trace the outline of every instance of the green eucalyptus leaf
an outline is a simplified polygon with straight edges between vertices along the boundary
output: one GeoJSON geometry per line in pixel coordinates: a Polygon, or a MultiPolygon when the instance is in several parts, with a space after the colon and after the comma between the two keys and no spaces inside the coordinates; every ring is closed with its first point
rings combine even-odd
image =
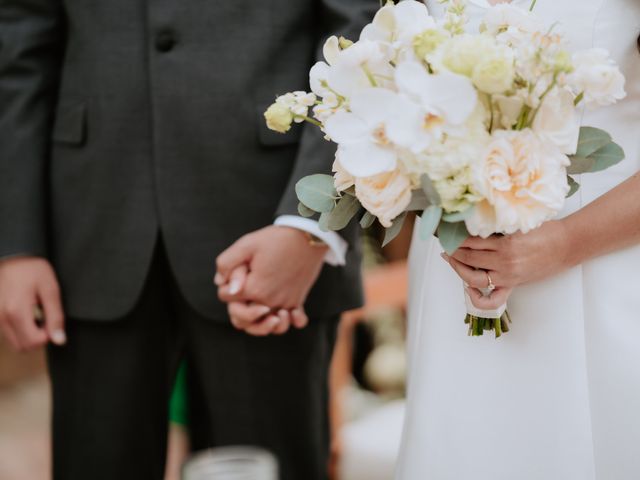
{"type": "Polygon", "coordinates": [[[588,157],[574,156],[570,156],[569,158],[571,162],[570,166],[567,169],[567,173],[571,175],[586,173],[590,172],[594,168],[595,162],[594,158],[588,157]]]}
{"type": "Polygon", "coordinates": [[[361,204],[356,197],[349,195],[344,195],[338,202],[334,210],[329,213],[328,228],[333,231],[338,231],[344,229],[361,208],[361,204]]]}
{"type": "Polygon", "coordinates": [[[453,223],[441,222],[437,230],[440,243],[447,254],[452,255],[470,235],[464,222],[453,223]]]}
{"type": "Polygon", "coordinates": [[[330,216],[330,212],[325,212],[320,215],[318,222],[319,227],[322,231],[327,232],[331,231],[330,230],[329,225],[330,216]]]}
{"type": "Polygon", "coordinates": [[[421,185],[424,192],[428,200],[431,205],[441,205],[441,199],[431,179],[426,173],[421,176],[421,185]]]}
{"type": "Polygon", "coordinates": [[[374,223],[376,219],[376,217],[372,214],[370,212],[366,211],[360,221],[360,226],[364,229],[370,228],[374,223]]]}
{"type": "Polygon", "coordinates": [[[299,200],[309,208],[315,211],[324,213],[332,211],[335,207],[335,202],[338,197],[337,191],[334,186],[334,180],[332,176],[321,174],[315,174],[303,178],[295,185],[295,190],[299,200]]]}
{"type": "Polygon", "coordinates": [[[384,238],[382,246],[384,247],[389,244],[392,240],[396,238],[401,231],[404,224],[407,214],[406,212],[399,216],[395,219],[390,227],[386,229],[384,238]]]}
{"type": "Polygon", "coordinates": [[[573,195],[579,190],[580,186],[581,185],[570,176],[567,176],[568,184],[569,182],[570,190],[568,194],[567,193],[567,198],[571,197],[573,195]]]}
{"type": "Polygon", "coordinates": [[[603,130],[592,127],[581,127],[579,137],[576,155],[578,157],[582,157],[586,158],[598,150],[609,144],[612,140],[610,134],[603,130]]]}
{"type": "Polygon", "coordinates": [[[417,190],[412,190],[412,198],[409,204],[406,209],[406,211],[424,211],[430,204],[426,194],[422,189],[417,190]]]}
{"type": "Polygon", "coordinates": [[[474,211],[474,207],[470,205],[466,210],[459,212],[447,214],[443,214],[442,218],[445,222],[454,223],[466,220],[474,211]]]}
{"type": "Polygon", "coordinates": [[[432,205],[431,204],[424,212],[421,217],[420,228],[420,236],[422,240],[428,240],[432,236],[433,236],[439,224],[442,217],[443,212],[442,208],[432,205]]]}
{"type": "Polygon", "coordinates": [[[298,212],[302,217],[309,218],[314,216],[317,212],[307,207],[307,206],[300,202],[298,205],[298,212]]]}
{"type": "Polygon", "coordinates": [[[625,157],[625,153],[621,146],[613,142],[612,142],[593,153],[590,158],[594,159],[594,167],[589,171],[594,172],[602,171],[622,161],[625,157]]]}

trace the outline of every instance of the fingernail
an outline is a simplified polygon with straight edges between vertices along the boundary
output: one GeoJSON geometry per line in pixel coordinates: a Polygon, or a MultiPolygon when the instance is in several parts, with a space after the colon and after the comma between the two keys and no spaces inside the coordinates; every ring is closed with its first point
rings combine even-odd
{"type": "Polygon", "coordinates": [[[262,306],[259,310],[260,317],[261,316],[263,316],[271,312],[271,308],[267,306],[262,306]]]}
{"type": "Polygon", "coordinates": [[[235,279],[231,281],[229,289],[229,293],[232,295],[235,295],[239,293],[241,289],[242,284],[240,280],[235,279]]]}
{"type": "Polygon", "coordinates": [[[269,322],[271,327],[275,327],[276,326],[280,323],[281,319],[278,317],[275,316],[271,318],[270,322],[269,322]]]}
{"type": "Polygon", "coordinates": [[[61,346],[65,344],[67,340],[65,332],[62,330],[57,330],[53,332],[52,331],[51,338],[52,342],[57,345],[61,346]]]}
{"type": "Polygon", "coordinates": [[[218,286],[220,286],[224,284],[225,283],[225,279],[223,275],[217,272],[214,278],[214,283],[218,286]]]}

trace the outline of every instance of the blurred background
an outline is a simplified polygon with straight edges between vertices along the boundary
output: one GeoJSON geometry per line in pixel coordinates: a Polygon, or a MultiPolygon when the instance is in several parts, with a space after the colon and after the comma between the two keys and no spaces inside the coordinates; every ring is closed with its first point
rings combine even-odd
{"type": "MultiPolygon", "coordinates": [[[[404,397],[406,382],[405,335],[406,329],[407,276],[406,263],[412,232],[413,221],[407,221],[401,235],[384,249],[380,248],[382,232],[371,229],[364,234],[366,307],[346,314],[342,320],[331,375],[331,412],[333,436],[331,466],[332,480],[392,480],[395,461],[399,447],[404,413],[404,397]]],[[[24,354],[12,353],[0,334],[0,480],[50,480],[49,436],[50,394],[43,351],[24,354]]],[[[181,466],[189,454],[188,427],[182,424],[179,401],[173,407],[171,422],[166,480],[179,480],[181,466]]]]}

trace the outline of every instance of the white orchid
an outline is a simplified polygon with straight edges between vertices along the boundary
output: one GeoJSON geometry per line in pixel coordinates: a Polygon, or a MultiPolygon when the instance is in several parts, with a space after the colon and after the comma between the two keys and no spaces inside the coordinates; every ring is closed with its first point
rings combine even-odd
{"type": "Polygon", "coordinates": [[[478,101],[477,93],[470,80],[463,76],[447,72],[436,74],[429,74],[422,65],[416,62],[404,62],[396,67],[395,78],[398,90],[408,96],[419,108],[406,108],[398,119],[401,123],[398,133],[395,137],[395,142],[417,153],[428,147],[433,141],[438,140],[447,130],[454,130],[464,124],[474,111],[478,101]]]}
{"type": "Polygon", "coordinates": [[[331,139],[338,144],[337,158],[347,172],[356,177],[367,177],[394,170],[397,164],[399,140],[406,138],[403,129],[406,123],[404,120],[408,111],[418,112],[420,108],[405,97],[392,91],[380,88],[370,88],[357,92],[350,100],[350,112],[341,111],[330,117],[325,124],[325,130],[331,139]]]}
{"type": "Polygon", "coordinates": [[[389,2],[377,13],[372,23],[366,26],[363,30],[360,37],[361,41],[371,41],[382,42],[390,46],[396,53],[413,55],[412,44],[415,36],[425,31],[436,27],[436,21],[430,16],[425,3],[413,0],[406,0],[395,5],[389,2]]]}

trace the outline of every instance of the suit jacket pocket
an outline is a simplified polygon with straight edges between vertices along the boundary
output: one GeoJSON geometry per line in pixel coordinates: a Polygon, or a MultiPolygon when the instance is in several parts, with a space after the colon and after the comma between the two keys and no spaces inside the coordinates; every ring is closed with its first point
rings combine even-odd
{"type": "Polygon", "coordinates": [[[87,107],[85,101],[75,100],[60,101],[57,108],[52,135],[52,139],[54,142],[67,145],[80,146],[85,143],[87,134],[87,107]]]}
{"type": "Polygon", "coordinates": [[[264,117],[264,113],[270,105],[262,105],[257,107],[256,114],[257,114],[259,142],[265,146],[284,146],[299,143],[302,132],[302,124],[298,124],[294,123],[289,131],[284,134],[273,131],[268,128],[264,117]]]}

